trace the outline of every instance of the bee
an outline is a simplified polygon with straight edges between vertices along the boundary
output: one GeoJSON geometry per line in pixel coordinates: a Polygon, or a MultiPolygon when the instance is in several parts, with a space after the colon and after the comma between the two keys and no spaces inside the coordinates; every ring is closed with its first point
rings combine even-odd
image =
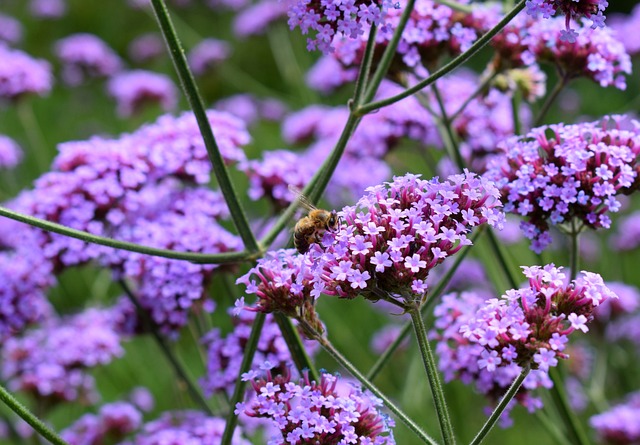
{"type": "Polygon", "coordinates": [[[332,231],[336,229],[338,225],[338,220],[336,212],[316,208],[301,191],[290,184],[289,190],[297,196],[297,200],[300,205],[308,210],[308,215],[299,219],[294,228],[294,245],[299,252],[303,254],[309,250],[310,244],[320,242],[324,234],[327,230],[332,231]]]}

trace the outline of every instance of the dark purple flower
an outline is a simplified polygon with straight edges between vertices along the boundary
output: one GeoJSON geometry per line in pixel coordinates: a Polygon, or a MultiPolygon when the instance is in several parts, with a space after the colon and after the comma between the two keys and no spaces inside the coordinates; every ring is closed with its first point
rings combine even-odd
{"type": "Polygon", "coordinates": [[[69,36],[56,42],[55,51],[63,66],[62,76],[67,84],[73,86],[81,84],[87,78],[91,78],[95,77],[100,78],[109,77],[118,72],[121,68],[121,61],[117,54],[103,41],[95,35],[82,33],[69,36]]]}
{"type": "Polygon", "coordinates": [[[22,151],[20,147],[14,140],[7,136],[0,134],[0,169],[11,169],[18,165],[22,159],[23,155],[22,151]]]}
{"type": "Polygon", "coordinates": [[[178,91],[174,83],[168,76],[150,71],[139,70],[135,70],[118,74],[110,79],[108,86],[108,93],[116,99],[118,106],[118,112],[122,117],[126,117],[136,114],[146,105],[150,103],[157,104],[165,111],[173,110],[176,107],[178,99],[177,95],[178,91]]]}
{"type": "Polygon", "coordinates": [[[613,407],[607,411],[591,417],[590,422],[591,426],[597,431],[599,437],[606,443],[614,443],[618,445],[632,445],[640,442],[640,424],[637,422],[640,415],[640,392],[629,394],[626,401],[613,407]]]}
{"type": "Polygon", "coordinates": [[[142,423],[142,414],[136,407],[127,402],[113,402],[115,403],[106,404],[101,407],[98,413],[94,414],[85,414],[70,426],[61,432],[61,437],[71,445],[100,445],[107,441],[111,442],[116,440],[120,440],[130,433],[138,429],[142,423]]]}

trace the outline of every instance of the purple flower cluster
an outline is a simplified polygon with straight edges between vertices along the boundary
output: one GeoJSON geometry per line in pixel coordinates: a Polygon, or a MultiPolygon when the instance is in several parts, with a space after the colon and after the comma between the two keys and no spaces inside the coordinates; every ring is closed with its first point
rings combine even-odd
{"type": "Polygon", "coordinates": [[[217,39],[209,38],[203,40],[192,49],[188,56],[188,60],[193,73],[197,75],[204,75],[217,65],[229,57],[231,50],[230,46],[227,42],[217,39]]]}
{"type": "Polygon", "coordinates": [[[616,232],[611,236],[610,245],[613,249],[620,251],[630,251],[634,250],[640,246],[640,211],[636,211],[619,219],[616,223],[616,232]]]}
{"type": "MultiPolygon", "coordinates": [[[[347,107],[332,108],[321,106],[311,106],[289,116],[283,123],[282,131],[284,139],[290,144],[299,144],[307,147],[305,151],[299,153],[282,150],[264,152],[262,160],[251,160],[239,166],[248,175],[250,183],[249,195],[253,200],[267,196],[278,209],[287,205],[296,197],[288,189],[289,184],[303,188],[335,146],[348,115],[347,107]]],[[[404,137],[424,142],[432,139],[435,132],[433,121],[425,109],[420,106],[415,98],[409,98],[364,117],[345,148],[345,152],[328,187],[327,195],[332,205],[341,205],[362,195],[365,188],[388,179],[390,175],[390,168],[383,159],[404,137]]],[[[381,94],[391,94],[399,88],[386,82],[381,89],[381,94]]]]}
{"type": "Polygon", "coordinates": [[[59,319],[51,319],[39,328],[31,331],[21,338],[15,337],[8,339],[2,347],[2,377],[7,380],[11,389],[27,392],[40,399],[45,399],[52,403],[62,401],[79,401],[85,403],[95,403],[97,397],[93,377],[85,371],[93,367],[107,364],[124,353],[121,343],[121,335],[115,330],[112,311],[108,309],[89,309],[77,315],[59,319]]]}
{"type": "Polygon", "coordinates": [[[0,134],[0,169],[9,169],[13,168],[18,165],[21,160],[23,155],[22,151],[20,147],[14,140],[7,136],[0,134]]]}
{"type": "MultiPolygon", "coordinates": [[[[214,417],[209,417],[203,413],[196,411],[177,411],[175,412],[166,412],[156,420],[145,424],[132,440],[123,442],[119,445],[148,445],[189,444],[217,444],[221,441],[225,425],[225,419],[214,417]]],[[[249,441],[243,438],[240,432],[237,428],[231,441],[231,445],[252,445],[249,441]]]]}
{"type": "Polygon", "coordinates": [[[505,154],[495,160],[486,175],[487,179],[495,182],[502,192],[506,212],[517,214],[527,219],[520,224],[525,236],[532,240],[531,249],[539,253],[550,244],[549,224],[558,225],[575,221],[581,225],[596,229],[610,226],[609,212],[617,212],[621,204],[615,195],[632,193],[638,185],[637,157],[640,152],[640,122],[620,116],[611,116],[599,122],[566,125],[562,124],[540,127],[521,137],[509,139],[498,146],[505,154]]]}
{"type": "Polygon", "coordinates": [[[23,30],[20,22],[14,18],[4,14],[0,13],[0,42],[4,41],[5,42],[10,44],[14,44],[18,42],[22,39],[23,30]]]}
{"type": "Polygon", "coordinates": [[[564,21],[566,25],[566,29],[561,31],[561,39],[565,41],[572,42],[577,38],[578,33],[570,27],[571,20],[578,20],[584,17],[592,20],[592,28],[604,27],[605,16],[603,12],[608,5],[608,0],[526,0],[526,12],[530,15],[534,17],[541,15],[546,19],[554,15],[559,14],[565,15],[564,21]]]}
{"type": "Polygon", "coordinates": [[[387,445],[395,444],[391,429],[394,425],[393,421],[379,411],[380,400],[365,392],[355,385],[350,388],[346,385],[341,385],[338,377],[328,373],[322,373],[320,382],[311,381],[307,375],[298,383],[293,382],[289,374],[273,376],[265,363],[266,378],[258,378],[260,373],[253,371],[243,375],[243,380],[250,381],[255,391],[255,397],[246,403],[239,403],[236,408],[236,412],[259,418],[268,418],[277,429],[277,433],[267,441],[267,445],[279,445],[284,443],[298,445],[320,443],[324,445],[352,444],[387,445]]]}
{"type": "Polygon", "coordinates": [[[288,23],[291,29],[299,27],[303,35],[313,32],[314,36],[307,39],[307,50],[312,51],[317,49],[327,54],[335,49],[332,44],[333,37],[338,34],[350,39],[359,39],[372,24],[383,25],[386,12],[398,7],[390,0],[327,0],[323,1],[313,0],[297,0],[290,8],[288,12],[289,19],[288,23]]]}
{"type": "Polygon", "coordinates": [[[172,80],[166,75],[143,70],[133,70],[135,71],[123,72],[114,76],[109,80],[108,87],[108,92],[116,100],[118,114],[123,117],[127,117],[139,113],[144,106],[150,104],[157,104],[165,111],[173,110],[176,106],[178,101],[178,91],[172,80]]]}
{"type": "Polygon", "coordinates": [[[238,94],[226,97],[216,102],[214,107],[216,110],[230,113],[240,118],[249,126],[257,123],[259,119],[271,121],[281,121],[287,112],[287,108],[285,104],[277,99],[269,98],[261,99],[250,94],[238,94]]]}
{"type": "Polygon", "coordinates": [[[57,19],[63,17],[67,11],[67,0],[30,0],[29,9],[32,15],[37,18],[48,19],[57,19]]]}
{"type": "Polygon", "coordinates": [[[52,88],[53,79],[51,71],[51,67],[49,63],[40,59],[35,59],[20,50],[12,49],[0,42],[0,100],[15,101],[26,95],[35,94],[42,96],[46,95],[52,88]]]}
{"type": "Polygon", "coordinates": [[[619,445],[630,445],[637,444],[640,440],[640,423],[637,421],[640,416],[640,392],[636,392],[629,395],[624,403],[616,405],[609,410],[600,414],[591,417],[590,422],[591,426],[597,431],[599,437],[603,443],[609,443],[619,445]]]}
{"type": "Polygon", "coordinates": [[[70,426],[61,432],[61,437],[71,445],[98,445],[104,443],[107,439],[110,444],[122,439],[130,433],[138,429],[142,423],[142,414],[137,407],[127,402],[115,402],[102,406],[97,414],[93,414],[89,413],[85,414],[70,426]]]}
{"type": "Polygon", "coordinates": [[[128,54],[131,60],[140,64],[152,61],[161,55],[166,51],[164,43],[161,36],[157,33],[147,33],[139,36],[131,41],[128,47],[128,54]]]}
{"type": "MultiPolygon", "coordinates": [[[[435,351],[439,359],[438,366],[446,383],[456,380],[468,385],[473,384],[478,392],[488,397],[492,403],[497,403],[506,390],[522,370],[515,362],[490,369],[480,364],[486,351],[484,346],[465,337],[460,332],[460,328],[469,323],[488,300],[485,292],[464,291],[459,293],[451,293],[442,297],[442,302],[434,309],[435,327],[429,334],[430,338],[436,341],[435,351]]],[[[532,411],[542,407],[542,401],[532,395],[531,391],[539,387],[551,387],[552,383],[545,371],[533,370],[526,378],[516,396],[514,401],[532,411]]],[[[502,426],[508,426],[511,420],[504,413],[501,419],[502,426]]],[[[508,406],[507,411],[515,407],[513,403],[508,406]]]]}
{"type": "Polygon", "coordinates": [[[360,295],[375,301],[382,299],[402,305],[411,304],[426,297],[428,287],[426,279],[433,268],[471,242],[466,236],[475,227],[485,224],[499,228],[504,219],[497,189],[489,182],[465,170],[464,174],[452,175],[443,183],[437,178],[428,181],[411,174],[395,178],[392,182],[368,188],[366,194],[353,206],[346,207],[338,214],[342,224],[336,232],[327,232],[321,245],[313,244],[307,258],[313,273],[311,296],[316,297],[322,293],[347,298],[354,298],[360,295]]]}
{"type": "MultiPolygon", "coordinates": [[[[202,341],[207,348],[208,359],[206,374],[199,382],[208,396],[222,392],[232,394],[240,369],[244,354],[244,350],[250,334],[255,312],[248,310],[240,310],[232,320],[235,329],[224,337],[218,327],[206,334],[202,341]]],[[[284,372],[292,362],[292,358],[272,315],[267,315],[265,321],[254,357],[252,368],[256,368],[266,362],[273,364],[274,368],[280,373],[284,372]]],[[[317,350],[317,342],[305,341],[305,348],[306,352],[313,355],[317,350]]]]}
{"type": "Polygon", "coordinates": [[[117,54],[102,40],[96,36],[91,34],[82,33],[72,35],[58,41],[55,45],[55,53],[63,65],[62,72],[62,76],[64,80],[68,85],[75,86],[84,82],[85,78],[100,78],[114,76],[121,68],[121,61],[117,54]]]}
{"type": "MultiPolygon", "coordinates": [[[[233,22],[233,31],[238,37],[245,38],[249,36],[263,34],[266,30],[268,25],[282,17],[286,16],[289,7],[288,2],[283,2],[271,0],[261,0],[248,6],[237,14],[233,22]]],[[[230,0],[238,3],[238,0],[230,0]]]]}
{"type": "Polygon", "coordinates": [[[598,274],[583,271],[576,279],[569,283],[561,268],[552,265],[523,267],[524,273],[529,281],[529,286],[518,290],[509,290],[499,299],[488,300],[467,322],[460,326],[459,333],[471,343],[481,345],[484,349],[478,362],[479,368],[492,372],[502,367],[529,366],[546,372],[551,367],[556,366],[559,358],[567,358],[564,350],[570,334],[576,330],[588,332],[587,323],[593,320],[595,309],[608,298],[618,298],[605,284],[598,274]]]}
{"type": "Polygon", "coordinates": [[[640,53],[640,41],[633,37],[640,24],[640,5],[636,5],[632,10],[630,15],[616,14],[610,16],[608,22],[608,26],[615,31],[615,35],[623,44],[627,52],[633,55],[640,53]]]}

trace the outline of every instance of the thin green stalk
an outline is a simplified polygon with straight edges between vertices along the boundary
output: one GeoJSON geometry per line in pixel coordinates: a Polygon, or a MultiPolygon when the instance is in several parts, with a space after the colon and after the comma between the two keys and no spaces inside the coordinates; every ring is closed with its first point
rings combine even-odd
{"type": "Polygon", "coordinates": [[[251,253],[244,251],[213,254],[186,252],[181,252],[156,248],[141,245],[113,239],[92,234],[84,231],[74,229],[38,218],[19,213],[0,206],[0,215],[45,230],[81,240],[87,242],[123,250],[172,259],[184,260],[196,263],[215,264],[235,263],[254,260],[259,257],[261,253],[251,253]]]}
{"type": "Polygon", "coordinates": [[[518,89],[514,91],[513,96],[511,100],[511,106],[513,125],[515,135],[520,135],[522,132],[522,127],[520,117],[520,107],[522,100],[522,92],[518,89]]]}
{"type": "Polygon", "coordinates": [[[510,267],[505,254],[500,245],[493,230],[489,229],[488,232],[488,238],[493,251],[498,262],[504,273],[511,288],[516,289],[518,288],[518,284],[517,280],[510,267]]]}
{"type": "Polygon", "coordinates": [[[252,232],[231,180],[213,133],[209,120],[206,113],[203,101],[188,65],[184,51],[172,23],[164,0],[150,0],[161,30],[170,52],[171,57],[185,94],[192,109],[197,122],[211,162],[213,170],[237,230],[243,241],[246,250],[250,252],[256,252],[260,250],[256,239],[252,232]]]}
{"type": "Polygon", "coordinates": [[[435,0],[435,2],[441,4],[450,8],[456,11],[466,13],[470,13],[473,11],[472,7],[458,3],[454,1],[446,0],[435,0]]]}
{"type": "Polygon", "coordinates": [[[34,114],[32,106],[28,99],[22,98],[17,101],[16,105],[18,117],[25,132],[33,154],[36,160],[36,165],[41,173],[46,172],[48,169],[50,159],[45,140],[41,129],[34,114]]]}
{"type": "Polygon", "coordinates": [[[384,51],[380,61],[371,79],[363,98],[363,103],[356,103],[355,112],[361,116],[367,113],[357,113],[358,109],[364,105],[372,101],[376,93],[379,86],[386,75],[396,54],[396,50],[401,38],[403,32],[413,10],[416,0],[408,0],[407,4],[401,16],[393,35],[384,51]]]}
{"type": "Polygon", "coordinates": [[[580,231],[577,227],[575,218],[573,218],[571,222],[571,231],[569,235],[570,247],[570,281],[574,281],[577,276],[579,265],[580,253],[579,249],[580,231]]]}
{"type": "Polygon", "coordinates": [[[566,85],[569,83],[569,79],[561,73],[559,73],[559,78],[550,94],[546,98],[534,121],[533,127],[541,126],[543,120],[550,108],[566,85]]]}
{"type": "Polygon", "coordinates": [[[560,364],[556,367],[549,368],[549,376],[553,382],[553,386],[550,391],[555,404],[564,422],[568,429],[574,444],[581,445],[587,445],[591,443],[575,413],[569,403],[564,387],[564,382],[559,368],[560,364]]]}
{"type": "Polygon", "coordinates": [[[1,383],[0,385],[0,400],[9,408],[19,416],[26,422],[33,427],[36,432],[52,444],[57,445],[69,445],[66,441],[61,438],[57,433],[52,430],[32,413],[22,404],[9,393],[1,383]]]}
{"type": "Polygon", "coordinates": [[[264,313],[258,312],[255,317],[250,335],[244,350],[244,354],[240,370],[234,389],[231,401],[231,408],[227,418],[224,432],[221,441],[221,445],[230,445],[232,440],[234,431],[238,420],[235,410],[236,405],[241,402],[245,392],[246,382],[242,379],[242,375],[250,370],[266,317],[264,313]]]}
{"type": "Polygon", "coordinates": [[[447,406],[442,385],[432,351],[428,341],[427,332],[419,308],[415,307],[409,311],[412,321],[422,359],[428,379],[431,390],[443,440],[445,445],[451,445],[456,443],[456,441],[447,406]]]}
{"type": "Polygon", "coordinates": [[[288,317],[281,313],[274,313],[274,318],[279,327],[283,337],[297,369],[301,376],[306,369],[308,371],[310,379],[318,382],[320,381],[318,373],[308,354],[307,353],[301,338],[296,328],[288,317]]]}
{"type": "MultiPolygon", "coordinates": [[[[438,300],[458,268],[470,250],[471,246],[467,246],[460,251],[456,256],[455,260],[451,267],[447,270],[433,291],[429,296],[427,300],[422,306],[420,310],[423,318],[438,300]]],[[[379,357],[367,374],[367,379],[373,381],[388,362],[393,354],[412,330],[412,322],[407,322],[402,328],[398,336],[379,357]]],[[[482,228],[474,234],[471,239],[474,244],[477,240],[483,231],[482,228]]]]}
{"type": "Polygon", "coordinates": [[[354,92],[352,105],[361,105],[364,93],[366,90],[368,82],[372,64],[375,47],[378,28],[377,25],[373,24],[370,29],[367,43],[363,57],[361,68],[359,69],[354,92]]]}
{"type": "Polygon", "coordinates": [[[427,434],[383,393],[376,387],[351,363],[325,338],[318,334],[317,338],[322,347],[341,365],[357,379],[362,383],[362,385],[383,401],[384,405],[393,413],[413,432],[426,444],[437,445],[437,442],[427,434]]]}
{"type": "Polygon", "coordinates": [[[468,60],[482,48],[498,33],[525,7],[525,0],[521,0],[509,13],[508,12],[497,25],[478,39],[469,49],[452,60],[447,64],[422,81],[400,93],[382,100],[366,104],[355,110],[356,114],[361,116],[383,107],[397,102],[415,93],[432,84],[440,78],[451,72],[468,60]]]}
{"type": "Polygon", "coordinates": [[[525,367],[511,385],[494,410],[481,429],[474,438],[470,445],[479,445],[494,426],[509,403],[514,397],[530,371],[530,367],[525,367]]]}
{"type": "Polygon", "coordinates": [[[140,304],[137,297],[128,285],[124,280],[119,280],[118,282],[131,302],[133,303],[136,308],[138,315],[142,318],[143,324],[147,326],[157,344],[165,357],[170,364],[179,380],[185,384],[192,399],[202,410],[212,416],[215,415],[209,406],[201,393],[197,388],[195,384],[189,376],[184,367],[180,362],[171,349],[166,340],[160,333],[157,325],[144,308],[140,304]]]}
{"type": "Polygon", "coordinates": [[[453,131],[452,125],[452,121],[447,114],[443,99],[435,83],[431,86],[437,101],[441,116],[439,125],[440,132],[444,134],[443,140],[448,153],[452,161],[454,161],[460,171],[463,171],[465,166],[465,162],[459,150],[459,145],[456,136],[453,131]]]}

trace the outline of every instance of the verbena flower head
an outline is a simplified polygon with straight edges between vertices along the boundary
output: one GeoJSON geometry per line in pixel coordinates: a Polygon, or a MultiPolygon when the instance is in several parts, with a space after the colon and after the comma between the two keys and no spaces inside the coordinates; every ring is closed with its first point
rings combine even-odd
{"type": "Polygon", "coordinates": [[[640,122],[620,116],[611,116],[597,122],[569,125],[559,124],[536,128],[524,136],[510,139],[498,146],[505,154],[496,159],[486,175],[489,180],[495,181],[502,193],[506,212],[517,214],[526,219],[520,225],[526,237],[532,240],[531,249],[539,253],[550,244],[549,226],[569,223],[573,220],[580,225],[595,229],[611,227],[608,212],[617,212],[622,205],[616,195],[632,193],[638,186],[638,167],[637,157],[640,152],[640,122]]]}
{"type": "MultiPolygon", "coordinates": [[[[445,382],[460,381],[467,385],[473,385],[477,391],[486,396],[492,404],[496,404],[513,381],[520,373],[522,368],[513,362],[494,367],[480,366],[486,352],[484,346],[463,336],[460,332],[460,328],[468,323],[485,304],[488,295],[484,292],[464,291],[444,295],[441,302],[434,308],[435,328],[429,332],[429,338],[435,341],[435,351],[438,357],[438,366],[443,375],[445,382]]],[[[538,387],[551,387],[552,383],[546,372],[539,369],[531,371],[524,381],[515,398],[515,403],[522,405],[531,412],[542,407],[542,401],[531,393],[538,387]]],[[[511,421],[506,413],[500,419],[502,426],[508,426],[511,421]]],[[[512,403],[507,406],[507,413],[516,405],[512,403]]]]}
{"type": "Polygon", "coordinates": [[[578,33],[573,29],[570,26],[572,20],[578,20],[584,17],[592,20],[591,28],[604,27],[605,17],[603,13],[608,5],[608,0],[526,0],[526,9],[527,13],[535,17],[541,16],[546,19],[557,14],[561,14],[565,16],[564,20],[566,28],[562,31],[561,40],[572,42],[577,37],[578,33]]]}
{"type": "Polygon", "coordinates": [[[42,96],[46,95],[51,90],[53,81],[50,64],[43,60],[33,58],[27,54],[19,50],[11,49],[0,42],[0,100],[15,101],[26,95],[36,94],[42,96]]]}
{"type": "Polygon", "coordinates": [[[23,155],[22,151],[20,147],[14,140],[7,136],[0,134],[0,169],[9,169],[13,168],[19,164],[22,159],[23,155]]]}
{"type": "Polygon", "coordinates": [[[117,110],[119,115],[123,117],[128,117],[137,113],[147,104],[157,104],[165,111],[173,110],[176,106],[178,101],[178,91],[174,83],[168,76],[161,74],[143,70],[136,70],[132,71],[120,73],[110,79],[108,86],[108,92],[117,102],[117,110]]]}
{"type": "Polygon", "coordinates": [[[258,372],[252,371],[243,375],[244,381],[250,381],[255,391],[255,396],[246,403],[239,403],[236,408],[236,413],[243,413],[251,417],[268,418],[279,432],[268,440],[267,445],[279,445],[285,443],[293,445],[313,444],[334,445],[351,443],[355,444],[388,445],[395,444],[391,429],[394,425],[392,420],[380,412],[381,401],[354,385],[350,388],[340,385],[338,377],[328,373],[322,373],[320,382],[310,381],[308,374],[298,383],[291,381],[290,374],[273,376],[265,363],[266,377],[260,377],[258,372]]]}
{"type": "Polygon", "coordinates": [[[11,389],[27,392],[39,399],[43,399],[53,403],[63,401],[79,401],[85,403],[95,403],[97,396],[93,377],[86,372],[87,368],[108,364],[114,359],[123,355],[124,351],[121,345],[121,336],[116,332],[110,309],[89,309],[80,314],[57,320],[53,319],[40,328],[31,331],[21,338],[12,338],[5,342],[2,348],[2,375],[11,389]]]}
{"type": "Polygon", "coordinates": [[[225,41],[209,38],[203,40],[192,49],[188,56],[188,60],[193,73],[197,75],[204,75],[221,62],[225,60],[229,57],[231,50],[230,45],[225,41]]]}
{"type": "Polygon", "coordinates": [[[248,6],[247,8],[239,12],[234,19],[233,24],[233,30],[236,36],[243,38],[254,35],[259,35],[265,33],[269,25],[282,17],[286,16],[289,6],[287,2],[268,0],[262,0],[248,6]]]}
{"type": "Polygon", "coordinates": [[[131,60],[137,63],[141,64],[149,62],[161,56],[166,50],[162,37],[157,33],[147,33],[139,36],[132,40],[127,49],[128,54],[131,60]]]}
{"type": "Polygon", "coordinates": [[[62,76],[67,84],[73,86],[81,84],[87,78],[100,78],[112,76],[121,69],[121,62],[118,56],[103,40],[92,34],[81,33],[69,36],[56,42],[55,47],[55,53],[60,60],[63,66],[62,76]]]}
{"type": "Polygon", "coordinates": [[[13,17],[0,13],[0,42],[3,41],[10,44],[14,44],[20,41],[22,38],[23,31],[21,23],[13,17]]]}
{"type": "Polygon", "coordinates": [[[640,440],[640,425],[637,420],[640,416],[640,392],[629,394],[625,402],[614,406],[607,411],[590,418],[590,424],[596,431],[600,440],[604,443],[610,443],[620,445],[630,445],[637,444],[640,440]]]}
{"type": "Polygon", "coordinates": [[[640,52],[640,41],[634,37],[640,23],[640,5],[636,5],[631,12],[630,15],[620,14],[614,14],[609,17],[608,23],[608,27],[615,31],[615,35],[622,43],[629,54],[636,55],[640,52]]]}
{"type": "Polygon", "coordinates": [[[122,439],[130,433],[138,429],[142,423],[142,413],[133,405],[127,402],[116,402],[103,405],[96,414],[89,413],[82,416],[69,427],[61,431],[61,437],[71,445],[88,445],[104,443],[106,441],[113,443],[122,439]]]}
{"type": "Polygon", "coordinates": [[[631,251],[640,246],[640,211],[636,211],[616,221],[616,232],[611,236],[610,243],[610,247],[618,251],[631,251]]]}
{"type": "Polygon", "coordinates": [[[354,298],[359,295],[372,300],[389,299],[410,304],[427,297],[427,276],[433,268],[471,242],[467,236],[473,228],[485,224],[499,228],[505,216],[500,210],[499,192],[492,183],[466,171],[462,174],[453,175],[443,182],[436,178],[428,181],[411,174],[394,178],[392,182],[368,188],[366,193],[355,206],[346,207],[338,214],[342,225],[336,232],[327,232],[321,245],[312,244],[307,260],[314,274],[312,295],[323,293],[344,298],[354,298]]]}
{"type": "Polygon", "coordinates": [[[29,5],[29,9],[33,17],[45,19],[57,19],[63,17],[67,11],[67,0],[30,0],[29,5]]]}
{"type": "MultiPolygon", "coordinates": [[[[235,328],[225,336],[216,328],[209,332],[202,340],[207,349],[207,367],[205,375],[199,382],[208,396],[222,392],[230,396],[233,392],[245,352],[245,347],[249,338],[252,326],[256,313],[249,310],[235,310],[236,314],[232,319],[235,328]]],[[[257,368],[261,363],[270,362],[279,373],[284,373],[292,362],[290,352],[272,315],[267,315],[254,356],[252,368],[257,368]]],[[[314,341],[304,340],[306,353],[313,355],[318,349],[318,344],[314,341]]]]}
{"type": "Polygon", "coordinates": [[[575,280],[569,282],[561,269],[551,264],[544,266],[521,267],[529,282],[527,287],[517,290],[509,290],[499,299],[488,300],[467,322],[460,327],[460,334],[472,343],[481,345],[484,349],[478,366],[492,372],[496,369],[514,364],[523,367],[527,366],[545,371],[558,364],[558,359],[567,358],[564,350],[570,334],[577,330],[588,332],[587,323],[593,320],[595,309],[607,299],[617,297],[605,284],[598,274],[582,271],[575,280]]]}
{"type": "Polygon", "coordinates": [[[246,125],[250,126],[256,123],[261,119],[269,121],[281,121],[287,112],[287,106],[282,102],[277,99],[269,98],[262,99],[250,94],[237,94],[226,97],[216,102],[214,108],[219,111],[227,112],[241,119],[246,125]]]}
{"type": "Polygon", "coordinates": [[[290,8],[288,12],[289,19],[288,23],[291,29],[299,28],[304,36],[310,32],[315,34],[307,39],[307,49],[311,51],[317,49],[325,53],[333,51],[332,41],[337,32],[351,39],[357,39],[364,34],[365,28],[374,24],[383,26],[383,19],[387,10],[395,8],[394,3],[390,0],[381,0],[377,1],[367,0],[326,0],[322,1],[314,0],[297,0],[290,8]]]}
{"type": "MultiPolygon", "coordinates": [[[[210,417],[203,413],[196,411],[177,411],[173,412],[165,412],[156,420],[146,423],[136,435],[130,440],[120,445],[135,445],[200,444],[217,444],[221,442],[226,422],[224,418],[210,417]]],[[[251,443],[242,437],[240,430],[236,428],[231,441],[231,445],[251,445],[251,443]]]]}

